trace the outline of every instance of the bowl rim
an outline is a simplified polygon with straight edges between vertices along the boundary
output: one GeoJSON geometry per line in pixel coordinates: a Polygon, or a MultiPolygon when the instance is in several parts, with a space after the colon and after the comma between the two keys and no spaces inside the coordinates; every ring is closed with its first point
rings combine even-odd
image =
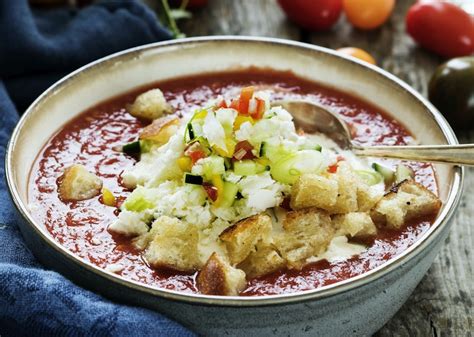
{"type": "Polygon", "coordinates": [[[320,299],[343,293],[364,286],[386,275],[415,257],[433,243],[446,227],[460,200],[463,188],[464,168],[459,166],[454,166],[453,181],[444,207],[428,231],[417,241],[402,253],[379,266],[358,276],[315,289],[287,294],[270,295],[250,297],[228,296],[216,296],[188,293],[158,288],[135,281],[126,279],[98,267],[77,257],[53,238],[42,225],[36,222],[30,214],[27,206],[21,199],[15,184],[13,162],[15,144],[28,117],[45,99],[77,76],[89,71],[99,65],[110,62],[114,62],[136,56],[145,51],[164,47],[226,42],[276,45],[298,49],[317,54],[328,54],[354,64],[369,72],[374,72],[386,78],[422,103],[441,130],[449,144],[458,144],[457,138],[446,120],[436,108],[418,92],[402,80],[382,69],[349,56],[342,55],[333,50],[315,45],[278,38],[239,36],[204,36],[159,42],[135,47],[106,56],[81,67],[62,78],[47,89],[29,106],[14,129],[7,147],[5,159],[5,173],[8,189],[16,207],[28,226],[51,248],[71,262],[109,281],[136,291],[170,300],[199,305],[246,307],[288,304],[310,300],[320,299]]]}

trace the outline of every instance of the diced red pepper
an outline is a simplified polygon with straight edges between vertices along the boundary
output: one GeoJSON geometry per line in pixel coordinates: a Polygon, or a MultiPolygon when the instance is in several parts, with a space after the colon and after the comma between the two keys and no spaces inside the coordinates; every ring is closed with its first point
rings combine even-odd
{"type": "Polygon", "coordinates": [[[256,111],[250,115],[256,120],[258,120],[262,118],[265,111],[265,101],[261,99],[257,98],[256,97],[257,104],[256,111]]]}
{"type": "Polygon", "coordinates": [[[213,202],[217,200],[218,196],[218,190],[216,187],[209,183],[203,183],[203,185],[202,185],[206,192],[208,196],[213,202]]]}
{"type": "Polygon", "coordinates": [[[237,143],[235,147],[233,158],[234,160],[238,160],[251,159],[256,158],[254,154],[252,153],[253,147],[248,141],[244,140],[237,143]]]}
{"type": "Polygon", "coordinates": [[[238,111],[239,109],[239,99],[233,99],[231,102],[231,103],[229,107],[230,108],[234,109],[238,111]]]}
{"type": "Polygon", "coordinates": [[[200,159],[204,158],[206,157],[206,153],[204,151],[200,150],[195,150],[197,151],[192,151],[187,154],[191,159],[193,165],[200,159]]]}
{"type": "Polygon", "coordinates": [[[226,101],[223,98],[221,101],[216,104],[217,109],[224,108],[228,108],[226,101]]]}
{"type": "Polygon", "coordinates": [[[246,87],[242,88],[239,101],[239,113],[242,115],[248,115],[249,106],[249,102],[252,97],[254,92],[254,87],[252,86],[248,86],[250,87],[246,87]]]}
{"type": "Polygon", "coordinates": [[[334,165],[330,165],[327,170],[330,173],[336,173],[338,168],[338,165],[336,164],[332,164],[334,165]]]}

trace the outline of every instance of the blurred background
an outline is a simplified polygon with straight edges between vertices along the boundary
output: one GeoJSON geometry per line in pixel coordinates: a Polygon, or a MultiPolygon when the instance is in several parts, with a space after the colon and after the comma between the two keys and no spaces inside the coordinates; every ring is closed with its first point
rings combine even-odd
{"type": "MultiPolygon", "coordinates": [[[[175,38],[211,35],[245,35],[284,38],[327,47],[377,65],[405,81],[428,98],[443,113],[455,130],[461,143],[474,143],[474,0],[306,0],[140,0],[155,11],[159,20],[171,31],[175,38]]],[[[408,301],[399,312],[376,336],[466,336],[472,333],[472,219],[474,215],[474,172],[470,168],[467,173],[465,194],[448,241],[428,273],[408,301]]],[[[31,5],[44,10],[66,5],[72,8],[87,6],[94,1],[88,0],[30,0],[31,5]]]]}

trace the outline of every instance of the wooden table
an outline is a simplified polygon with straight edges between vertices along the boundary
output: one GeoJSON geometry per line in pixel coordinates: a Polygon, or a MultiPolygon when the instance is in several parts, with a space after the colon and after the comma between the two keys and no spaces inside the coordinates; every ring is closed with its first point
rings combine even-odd
{"type": "MultiPolygon", "coordinates": [[[[310,33],[302,31],[287,21],[275,0],[211,0],[206,8],[194,13],[192,19],[179,22],[179,27],[188,36],[219,35],[244,35],[278,37],[306,42],[332,48],[355,46],[368,51],[377,59],[379,66],[404,80],[426,96],[428,81],[436,66],[442,63],[441,59],[417,47],[405,32],[404,15],[414,0],[397,0],[396,9],[390,19],[382,28],[369,32],[356,31],[343,17],[329,33],[310,33]]],[[[465,193],[459,209],[455,216],[453,228],[441,252],[424,278],[406,303],[400,310],[375,336],[470,336],[473,332],[473,317],[472,304],[473,290],[472,223],[474,219],[474,168],[466,169],[465,193]]],[[[474,143],[474,132],[459,135],[460,141],[474,143]]],[[[156,9],[157,0],[146,0],[148,4],[156,9]]]]}

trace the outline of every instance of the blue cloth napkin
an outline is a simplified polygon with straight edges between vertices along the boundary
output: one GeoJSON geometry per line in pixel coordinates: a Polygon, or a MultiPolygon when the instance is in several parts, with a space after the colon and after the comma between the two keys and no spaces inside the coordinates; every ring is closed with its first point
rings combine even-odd
{"type": "Polygon", "coordinates": [[[32,100],[61,76],[95,59],[117,51],[138,45],[171,38],[170,34],[160,26],[152,12],[141,4],[133,1],[109,1],[96,4],[78,11],[64,8],[52,10],[31,11],[26,0],[0,0],[0,336],[189,336],[193,334],[176,323],[157,313],[145,309],[116,304],[77,286],[56,272],[45,270],[35,259],[26,247],[16,224],[18,219],[5,185],[4,165],[5,147],[18,117],[17,111],[23,111],[32,100]]]}

